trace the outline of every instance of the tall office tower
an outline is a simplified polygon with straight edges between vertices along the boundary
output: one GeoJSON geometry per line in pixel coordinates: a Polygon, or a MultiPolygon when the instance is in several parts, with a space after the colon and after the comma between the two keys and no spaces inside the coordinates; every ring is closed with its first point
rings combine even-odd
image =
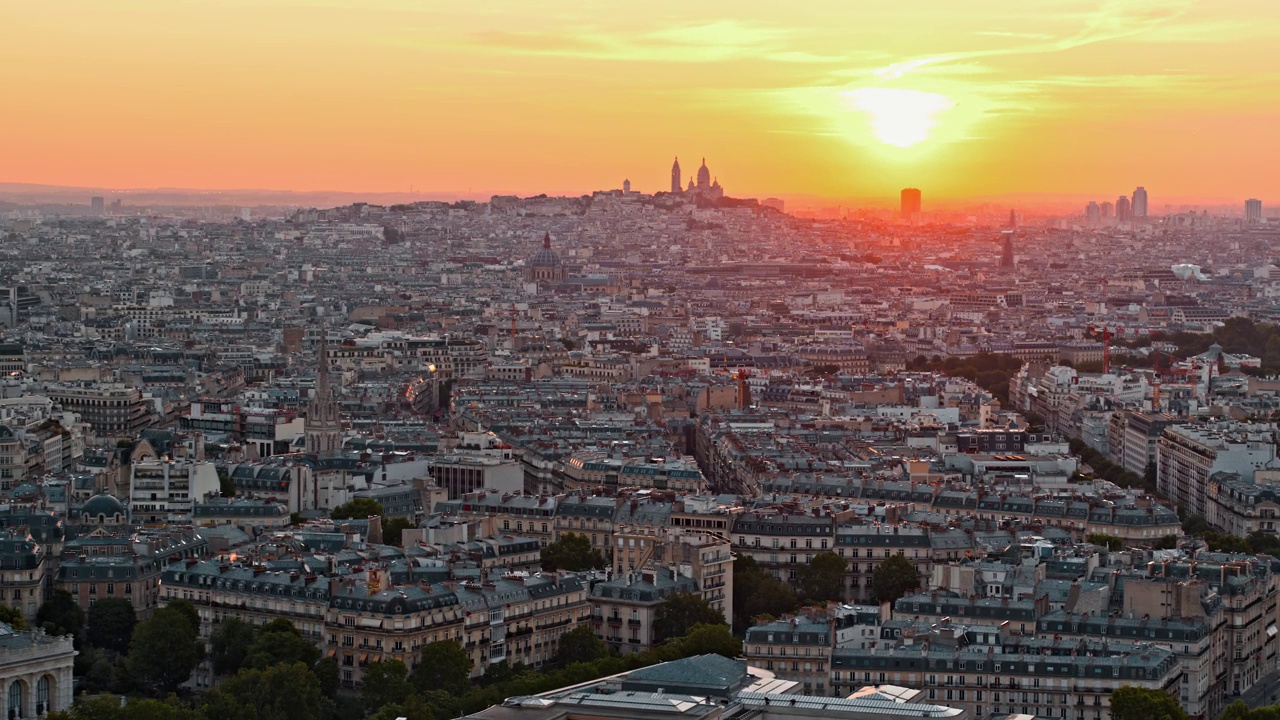
{"type": "Polygon", "coordinates": [[[1099,224],[1101,215],[1100,212],[1100,207],[1096,201],[1090,201],[1085,210],[1085,216],[1087,224],[1091,225],[1095,225],[1099,224]]]}
{"type": "Polygon", "coordinates": [[[1245,203],[1245,219],[1247,224],[1260,224],[1262,221],[1262,202],[1258,199],[1248,199],[1245,203]]]}
{"type": "Polygon", "coordinates": [[[1144,187],[1138,186],[1133,193],[1131,209],[1134,218],[1146,218],[1148,215],[1148,194],[1144,187]]]}
{"type": "Polygon", "coordinates": [[[1105,219],[1112,218],[1114,211],[1114,205],[1110,202],[1102,202],[1100,205],[1101,218],[1105,219]]]}
{"type": "Polygon", "coordinates": [[[1015,210],[1011,209],[1009,213],[1009,217],[1008,228],[1018,228],[1018,218],[1015,210]]]}
{"type": "Polygon", "coordinates": [[[1007,233],[1004,238],[1001,258],[1000,267],[1004,269],[1013,269],[1015,266],[1015,260],[1013,242],[1013,233],[1007,233]]]}
{"type": "Polygon", "coordinates": [[[901,214],[903,218],[910,219],[919,215],[921,211],[921,190],[914,188],[906,188],[901,191],[900,204],[901,214]]]}
{"type": "Polygon", "coordinates": [[[671,172],[671,193],[678,194],[682,192],[682,178],[681,169],[677,157],[673,164],[671,172]]]}
{"type": "Polygon", "coordinates": [[[100,216],[104,214],[105,206],[104,198],[100,196],[95,196],[91,198],[91,213],[95,216],[100,216]]]}
{"type": "Polygon", "coordinates": [[[1126,222],[1132,219],[1132,211],[1130,201],[1127,196],[1121,196],[1117,198],[1116,207],[1116,216],[1119,221],[1126,222]]]}

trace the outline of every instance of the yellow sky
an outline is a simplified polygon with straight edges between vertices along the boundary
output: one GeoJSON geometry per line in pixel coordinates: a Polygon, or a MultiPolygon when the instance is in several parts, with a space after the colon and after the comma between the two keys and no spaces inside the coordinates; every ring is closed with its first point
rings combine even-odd
{"type": "Polygon", "coordinates": [[[47,0],[5,3],[0,12],[0,181],[92,186],[455,191],[572,194],[619,186],[625,176],[641,191],[665,189],[673,154],[691,175],[703,155],[731,195],[893,196],[902,185],[918,186],[931,198],[1027,192],[1094,193],[1103,200],[1145,184],[1154,197],[1280,198],[1280,3],[1275,0],[970,0],[908,0],[592,2],[385,0],[47,0]]]}

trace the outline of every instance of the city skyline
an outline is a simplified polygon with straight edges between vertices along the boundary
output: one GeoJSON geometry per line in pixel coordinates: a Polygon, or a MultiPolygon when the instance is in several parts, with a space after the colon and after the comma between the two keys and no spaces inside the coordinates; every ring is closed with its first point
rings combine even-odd
{"type": "Polygon", "coordinates": [[[1015,194],[1080,195],[1148,186],[1164,203],[1275,198],[1277,187],[1265,170],[1280,145],[1267,131],[1280,109],[1268,92],[1268,41],[1280,19],[1280,8],[1256,1],[1225,8],[1202,3],[1064,2],[1032,12],[1008,2],[987,2],[976,8],[935,2],[925,14],[905,9],[828,6],[802,15],[771,6],[618,8],[586,18],[572,6],[426,9],[399,2],[226,3],[197,9],[137,0],[104,7],[89,3],[14,8],[1,32],[6,60],[35,69],[7,77],[0,86],[27,101],[9,118],[4,181],[107,188],[271,189],[309,191],[445,194],[581,194],[631,181],[641,193],[664,190],[669,159],[684,147],[716,159],[718,174],[735,195],[894,199],[900,187],[920,187],[936,201],[1015,194]]]}

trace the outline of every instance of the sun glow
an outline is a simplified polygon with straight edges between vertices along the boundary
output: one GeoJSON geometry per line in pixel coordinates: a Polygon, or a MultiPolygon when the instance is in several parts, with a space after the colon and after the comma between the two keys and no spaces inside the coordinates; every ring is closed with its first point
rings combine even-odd
{"type": "Polygon", "coordinates": [[[955,105],[943,95],[912,90],[881,88],[861,88],[844,93],[853,108],[868,114],[871,131],[879,141],[885,144],[903,148],[909,147],[928,139],[930,132],[937,124],[934,116],[951,108],[955,105]]]}

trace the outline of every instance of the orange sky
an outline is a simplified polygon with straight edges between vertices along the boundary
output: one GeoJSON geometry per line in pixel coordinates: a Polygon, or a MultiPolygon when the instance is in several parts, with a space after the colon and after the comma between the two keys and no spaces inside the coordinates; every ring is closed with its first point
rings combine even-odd
{"type": "Polygon", "coordinates": [[[396,0],[47,0],[6,3],[0,17],[0,79],[0,181],[112,187],[264,188],[310,190],[578,193],[619,186],[625,176],[641,191],[665,190],[673,154],[691,175],[703,155],[731,195],[893,196],[902,185],[919,186],[932,198],[1025,192],[1092,193],[1105,200],[1144,184],[1154,198],[1280,199],[1280,1],[950,0],[783,2],[656,0],[642,3],[396,0]]]}

